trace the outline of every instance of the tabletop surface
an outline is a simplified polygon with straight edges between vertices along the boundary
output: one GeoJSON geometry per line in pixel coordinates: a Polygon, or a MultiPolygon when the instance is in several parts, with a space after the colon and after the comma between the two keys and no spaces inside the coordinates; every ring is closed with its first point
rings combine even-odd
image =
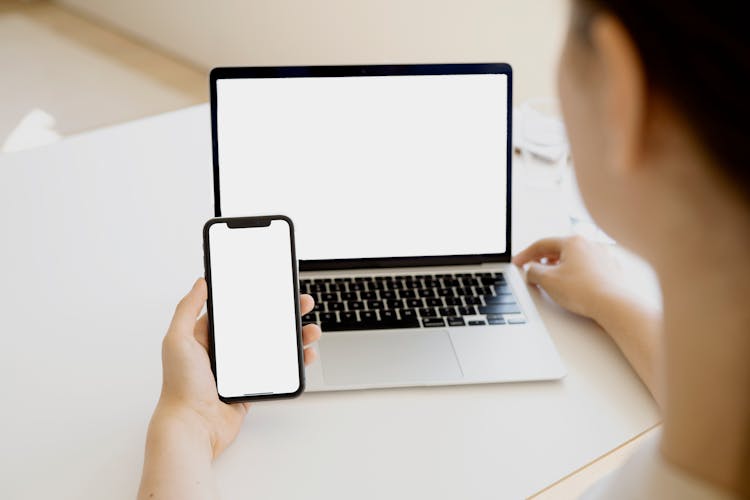
{"type": "MultiPolygon", "coordinates": [[[[0,259],[5,265],[0,293],[4,323],[0,365],[3,409],[0,415],[2,445],[0,498],[133,498],[139,481],[146,427],[160,389],[160,343],[177,301],[201,273],[201,226],[212,214],[210,128],[208,107],[203,105],[73,137],[48,147],[0,157],[0,215],[3,231],[0,259]]],[[[569,372],[562,381],[306,394],[296,400],[254,405],[236,442],[214,463],[223,498],[451,498],[517,498],[531,495],[654,425],[659,419],[656,405],[616,347],[594,323],[565,312],[536,290],[531,293],[569,372]]],[[[540,236],[567,232],[567,223],[557,191],[514,185],[514,250],[540,236]]]]}

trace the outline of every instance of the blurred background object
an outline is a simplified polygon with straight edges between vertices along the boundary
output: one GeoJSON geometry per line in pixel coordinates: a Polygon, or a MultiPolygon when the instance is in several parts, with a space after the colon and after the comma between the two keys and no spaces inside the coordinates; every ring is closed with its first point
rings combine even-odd
{"type": "Polygon", "coordinates": [[[0,144],[32,109],[41,109],[56,120],[58,132],[63,136],[208,101],[206,71],[217,65],[282,65],[471,62],[510,62],[515,69],[515,100],[517,104],[533,96],[555,96],[555,65],[567,18],[567,2],[559,0],[339,0],[216,0],[82,0],[38,1],[0,0],[0,63],[4,69],[0,85],[0,144]]]}
{"type": "Polygon", "coordinates": [[[9,135],[33,109],[42,110],[55,120],[57,132],[64,136],[195,104],[206,100],[204,72],[165,55],[106,26],[88,20],[55,3],[46,1],[28,2],[0,0],[0,65],[3,69],[0,81],[0,144],[4,143],[9,135]]]}
{"type": "Polygon", "coordinates": [[[592,240],[612,244],[616,242],[598,227],[586,208],[577,185],[575,173],[571,163],[570,148],[557,99],[548,97],[537,97],[525,101],[514,109],[513,122],[513,141],[515,150],[519,155],[516,162],[515,173],[527,187],[555,192],[562,196],[562,204],[566,209],[571,231],[592,240]]]}
{"type": "Polygon", "coordinates": [[[0,149],[1,152],[12,152],[25,150],[55,142],[61,138],[60,134],[55,130],[56,122],[53,116],[40,109],[34,109],[23,117],[19,123],[10,133],[5,140],[0,149]]]}
{"type": "Polygon", "coordinates": [[[565,164],[569,153],[569,147],[565,129],[556,99],[542,97],[527,100],[514,110],[514,147],[524,153],[529,153],[555,165],[565,164]]]}
{"type": "Polygon", "coordinates": [[[557,99],[549,97],[537,97],[525,101],[519,106],[515,107],[513,115],[513,145],[516,152],[520,153],[524,169],[522,173],[525,182],[534,187],[555,187],[561,183],[569,160],[569,146],[557,99]]]}

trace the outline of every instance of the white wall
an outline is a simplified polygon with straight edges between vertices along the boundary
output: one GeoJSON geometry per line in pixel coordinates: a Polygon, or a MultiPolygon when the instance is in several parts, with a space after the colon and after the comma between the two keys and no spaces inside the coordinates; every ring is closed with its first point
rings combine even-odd
{"type": "Polygon", "coordinates": [[[128,33],[206,69],[220,65],[265,65],[448,62],[510,62],[516,70],[516,102],[529,97],[554,95],[555,62],[566,24],[567,0],[176,0],[59,0],[66,6],[117,27],[128,33]]]}

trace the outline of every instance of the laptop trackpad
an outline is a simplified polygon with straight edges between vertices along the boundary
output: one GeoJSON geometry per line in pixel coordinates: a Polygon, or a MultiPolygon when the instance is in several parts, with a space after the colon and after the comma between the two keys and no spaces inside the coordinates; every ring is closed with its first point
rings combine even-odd
{"type": "Polygon", "coordinates": [[[462,378],[462,373],[452,345],[449,334],[445,331],[426,332],[422,330],[417,332],[378,332],[324,333],[320,343],[320,351],[323,374],[326,385],[344,388],[350,386],[388,386],[434,384],[443,381],[454,381],[462,378]]]}

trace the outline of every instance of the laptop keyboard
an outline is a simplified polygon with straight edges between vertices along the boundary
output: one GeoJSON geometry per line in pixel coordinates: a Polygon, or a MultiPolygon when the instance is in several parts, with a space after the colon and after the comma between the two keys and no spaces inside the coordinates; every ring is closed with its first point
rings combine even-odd
{"type": "Polygon", "coordinates": [[[312,295],[316,303],[314,310],[302,317],[303,324],[318,323],[324,332],[358,330],[410,328],[419,328],[514,324],[526,322],[514,296],[502,273],[477,273],[433,274],[300,279],[300,292],[312,295]]]}

